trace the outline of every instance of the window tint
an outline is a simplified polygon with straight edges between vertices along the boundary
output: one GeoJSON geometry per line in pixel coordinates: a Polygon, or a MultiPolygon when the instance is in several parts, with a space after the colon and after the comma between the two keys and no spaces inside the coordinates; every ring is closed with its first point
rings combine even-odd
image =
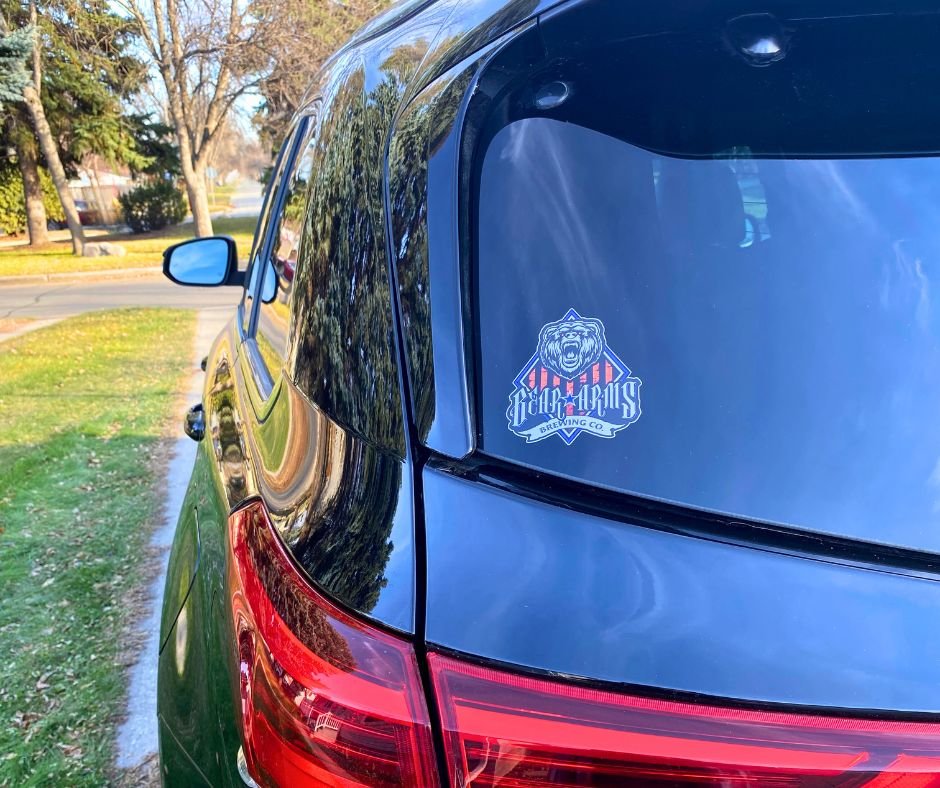
{"type": "Polygon", "coordinates": [[[293,318],[290,335],[290,371],[295,384],[329,416],[376,445],[403,452],[403,428],[384,230],[382,224],[381,163],[384,152],[380,130],[387,126],[387,119],[367,111],[363,97],[363,72],[359,69],[347,74],[339,90],[321,106],[319,131],[312,145],[312,180],[300,248],[300,255],[293,279],[293,318]]]}
{"type": "Polygon", "coordinates": [[[272,218],[270,230],[271,240],[264,269],[264,280],[261,285],[256,338],[259,350],[272,376],[276,377],[287,356],[288,334],[291,314],[290,307],[306,205],[307,196],[314,164],[315,145],[312,140],[316,131],[315,118],[309,118],[290,172],[284,176],[284,191],[279,214],[272,218]]]}
{"type": "Polygon", "coordinates": [[[262,266],[256,264],[263,248],[274,207],[289,154],[293,147],[296,129],[286,137],[270,174],[261,211],[255,233],[249,258],[245,288],[242,303],[242,330],[247,333],[249,329],[254,299],[258,284],[257,279],[262,266]]]}
{"type": "Polygon", "coordinates": [[[792,159],[751,157],[746,145],[715,151],[710,157],[684,159],[662,156],[582,125],[545,118],[525,118],[501,128],[485,150],[478,185],[476,295],[481,357],[482,448],[488,453],[607,487],[736,515],[934,550],[940,547],[940,258],[936,216],[940,200],[940,159],[931,157],[792,159]]]}

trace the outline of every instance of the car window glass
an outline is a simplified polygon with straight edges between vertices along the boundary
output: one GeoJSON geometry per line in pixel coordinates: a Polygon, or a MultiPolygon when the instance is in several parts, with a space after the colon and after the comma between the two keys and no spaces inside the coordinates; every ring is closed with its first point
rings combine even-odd
{"type": "Polygon", "coordinates": [[[308,123],[291,169],[284,178],[284,191],[279,212],[271,221],[271,242],[268,248],[264,265],[258,267],[265,272],[260,287],[256,339],[260,353],[273,377],[278,373],[287,355],[288,335],[291,313],[291,299],[309,187],[314,164],[316,123],[312,118],[308,123]]]}
{"type": "Polygon", "coordinates": [[[249,329],[254,295],[257,288],[257,272],[256,259],[264,245],[268,227],[282,179],[283,170],[288,160],[296,134],[296,130],[287,136],[270,173],[261,213],[257,224],[250,254],[241,307],[242,330],[247,333],[249,329]]]}
{"type": "Polygon", "coordinates": [[[936,301],[940,242],[934,227],[940,159],[934,157],[821,159],[754,158],[747,147],[717,150],[710,158],[684,159],[662,156],[586,127],[545,118],[513,121],[494,137],[484,158],[480,179],[477,227],[483,447],[487,453],[600,485],[747,518],[938,549],[938,521],[940,346],[936,301]]]}

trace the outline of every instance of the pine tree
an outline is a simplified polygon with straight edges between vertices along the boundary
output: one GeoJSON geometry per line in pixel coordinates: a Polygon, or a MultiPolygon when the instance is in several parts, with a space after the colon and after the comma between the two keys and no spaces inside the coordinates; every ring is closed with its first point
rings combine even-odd
{"type": "Polygon", "coordinates": [[[33,32],[29,27],[7,33],[0,32],[0,111],[5,103],[9,103],[21,101],[23,97],[23,90],[28,80],[28,73],[25,66],[26,61],[32,50],[33,42],[33,32]]]}
{"type": "MultiPolygon", "coordinates": [[[[25,113],[43,159],[55,184],[71,234],[75,253],[81,254],[84,237],[75,207],[68,188],[68,176],[86,155],[95,154],[110,162],[145,166],[137,150],[131,127],[124,117],[122,101],[138,87],[145,77],[144,67],[131,53],[135,44],[133,28],[127,20],[112,11],[107,0],[46,0],[39,8],[34,0],[0,0],[0,31],[34,30],[36,42],[29,65],[29,78],[23,90],[25,113]]],[[[38,225],[38,216],[29,226],[38,225]]],[[[24,187],[28,173],[24,171],[24,187]]]]}

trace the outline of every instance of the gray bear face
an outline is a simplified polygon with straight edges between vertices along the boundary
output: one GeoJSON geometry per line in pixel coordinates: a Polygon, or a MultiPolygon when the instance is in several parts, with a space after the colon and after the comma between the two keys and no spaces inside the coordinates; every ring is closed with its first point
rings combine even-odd
{"type": "Polygon", "coordinates": [[[586,318],[570,320],[562,320],[546,324],[540,331],[539,340],[539,355],[542,365],[561,377],[572,379],[584,373],[601,358],[605,342],[603,325],[599,320],[586,318]]]}

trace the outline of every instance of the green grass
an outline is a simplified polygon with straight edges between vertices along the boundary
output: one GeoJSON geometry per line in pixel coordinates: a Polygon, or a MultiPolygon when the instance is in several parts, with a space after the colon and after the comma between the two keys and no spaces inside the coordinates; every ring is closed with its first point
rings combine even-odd
{"type": "Polygon", "coordinates": [[[128,623],[127,599],[140,583],[151,521],[160,510],[157,454],[162,450],[175,395],[181,384],[194,327],[194,314],[177,310],[124,310],[83,315],[0,344],[0,786],[65,785],[99,786],[111,782],[115,723],[122,710],[125,687],[122,635],[128,623]]]}
{"type": "MultiPolygon", "coordinates": [[[[127,255],[122,257],[105,257],[89,258],[72,256],[70,241],[59,241],[36,251],[24,246],[0,248],[0,277],[33,274],[67,273],[124,268],[156,267],[161,265],[163,251],[168,245],[193,236],[193,224],[175,226],[159,232],[137,235],[120,234],[114,235],[97,235],[87,240],[92,241],[107,241],[117,243],[127,248],[127,255]]],[[[254,216],[235,218],[217,218],[213,220],[213,230],[217,234],[235,237],[241,257],[247,257],[257,220],[254,216]]]]}

